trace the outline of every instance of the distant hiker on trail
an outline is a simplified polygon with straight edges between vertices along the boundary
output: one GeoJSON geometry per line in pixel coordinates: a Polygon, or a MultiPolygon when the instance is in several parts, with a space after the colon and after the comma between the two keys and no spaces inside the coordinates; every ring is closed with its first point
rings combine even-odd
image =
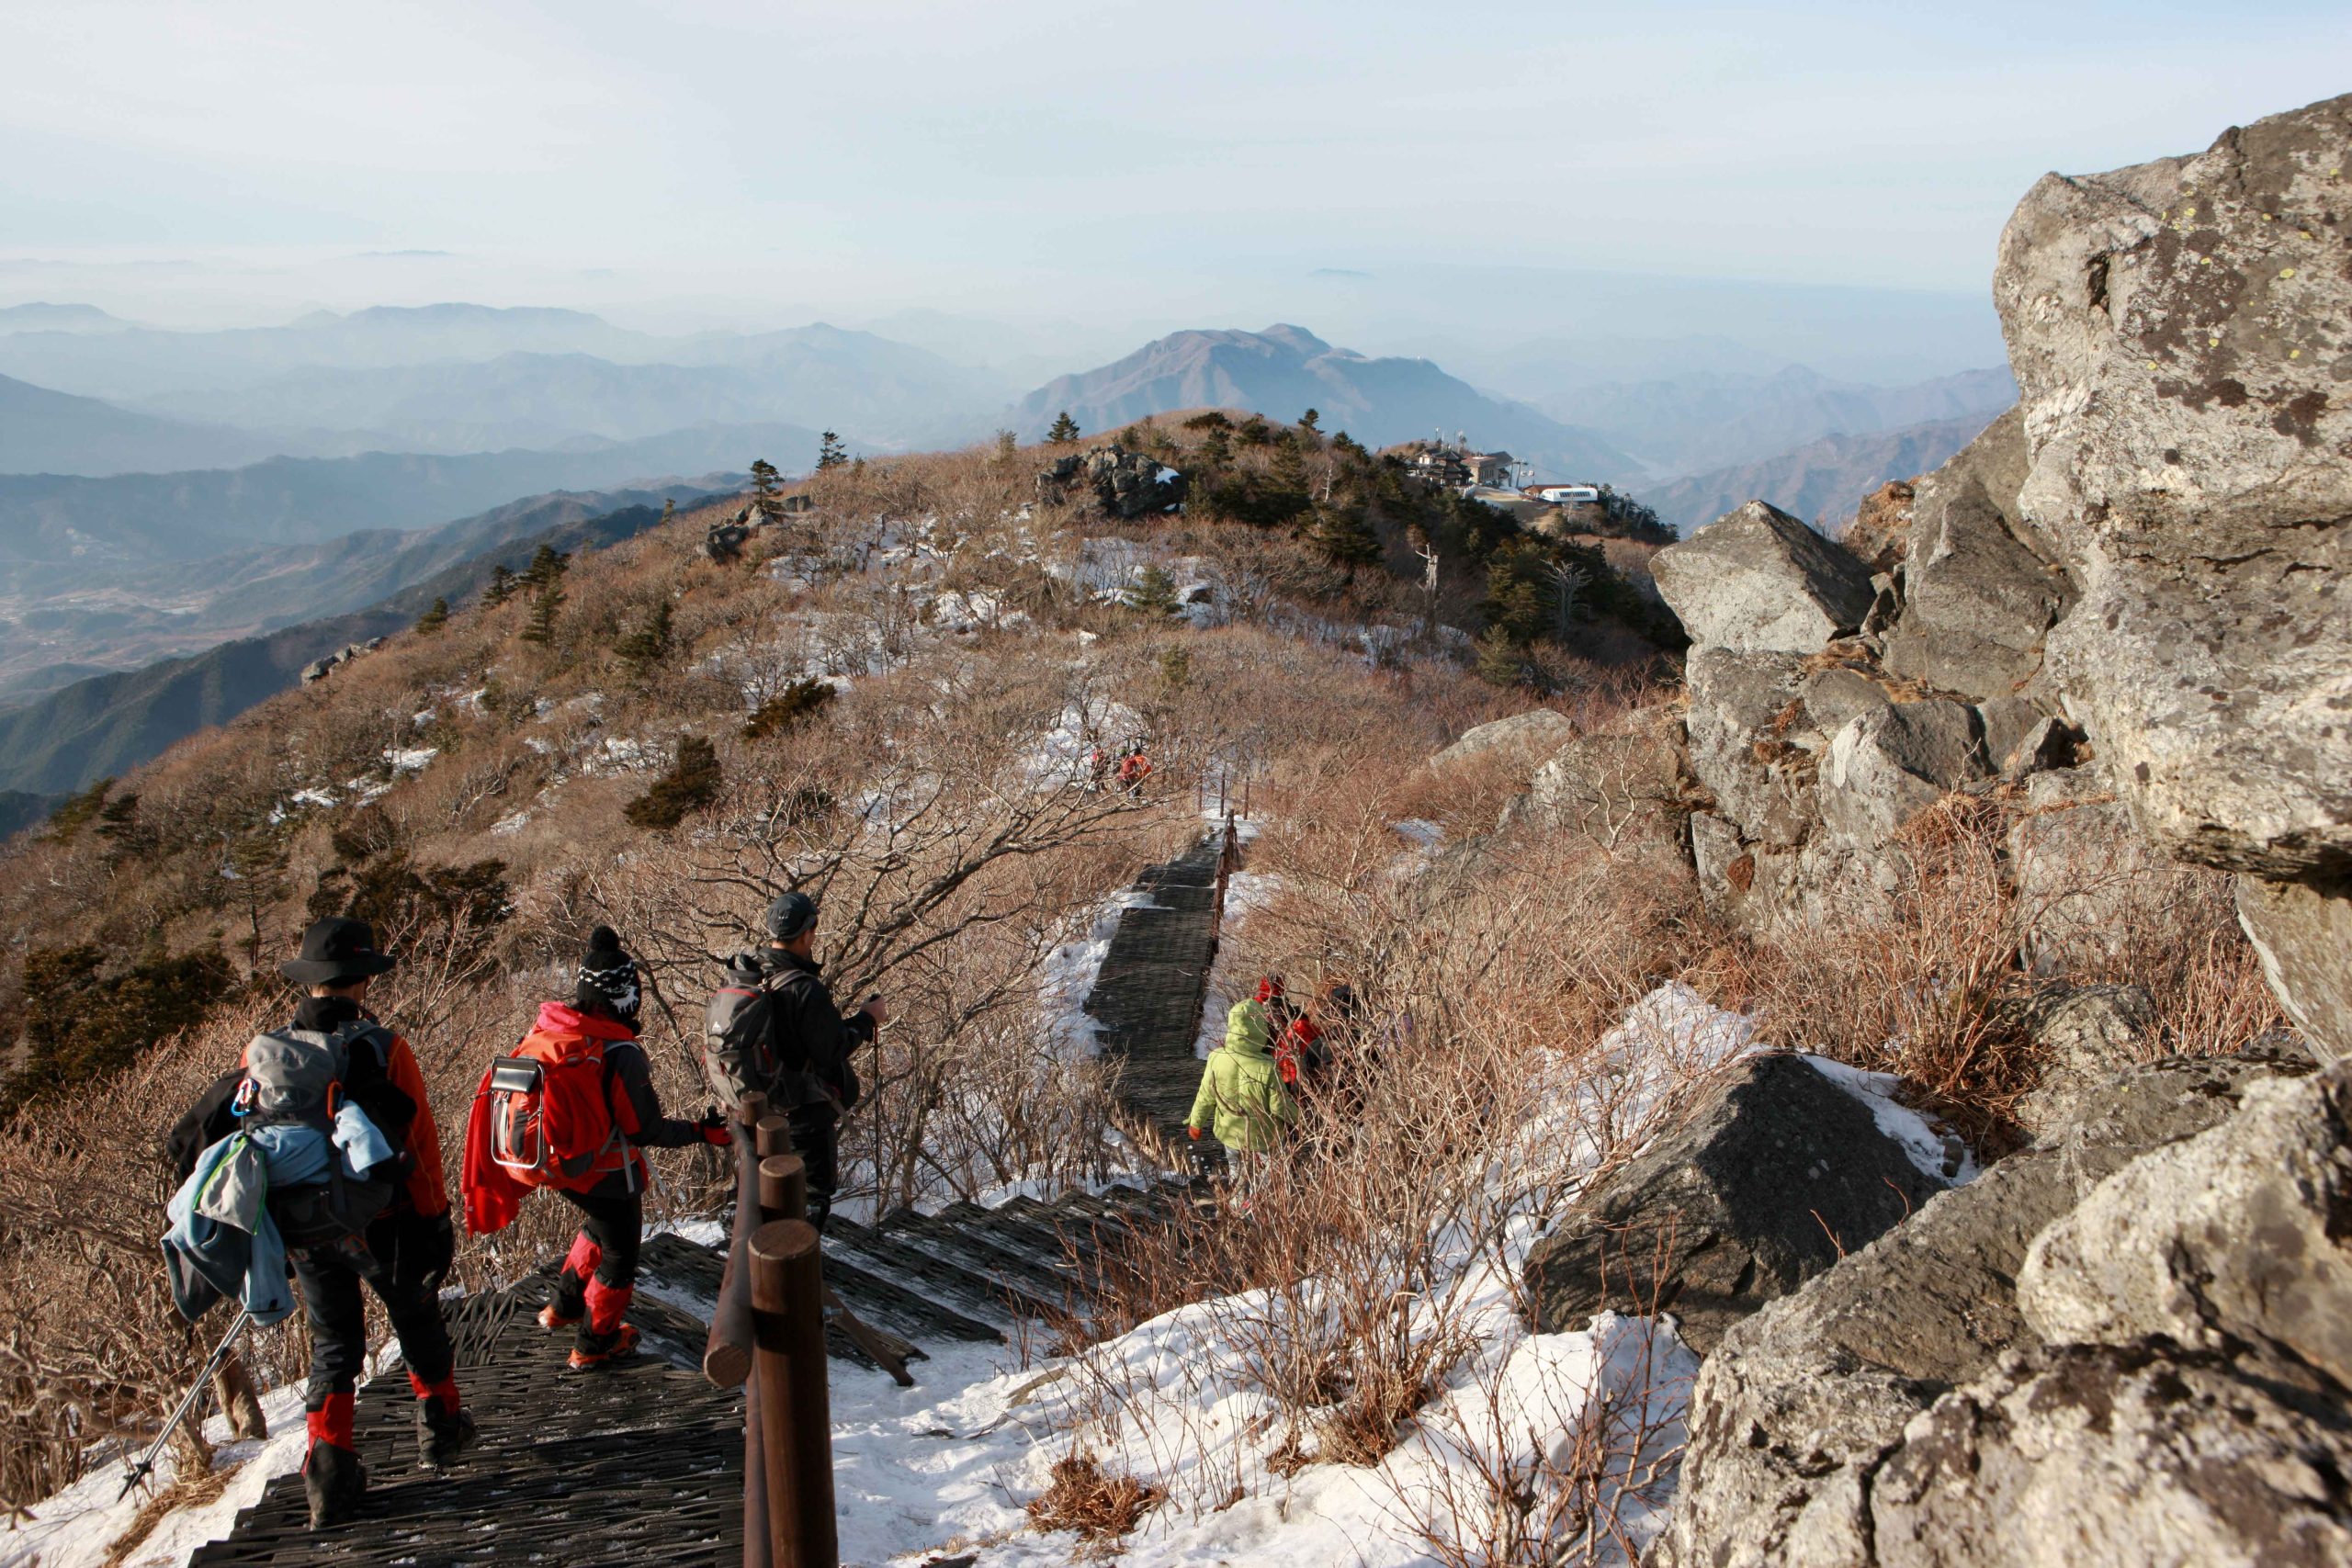
{"type": "Polygon", "coordinates": [[[502,1229],[514,1218],[525,1191],[549,1188],[582,1213],[582,1223],[538,1321],[545,1329],[574,1328],[569,1367],[584,1371],[633,1355],[639,1338],[637,1326],[622,1320],[633,1292],[641,1240],[643,1194],[651,1179],[643,1148],[731,1144],[725,1118],[715,1107],[697,1122],[665,1116],[637,1036],[642,995],[637,965],[610,927],[598,926],[576,973],[573,1000],[542,1003],[534,1028],[513,1055],[493,1063],[484,1074],[468,1126],[463,1183],[469,1229],[483,1235],[502,1229]]]}
{"type": "Polygon", "coordinates": [[[169,1149],[185,1178],[205,1162],[210,1176],[198,1206],[217,1214],[256,1186],[220,1168],[255,1145],[266,1149],[262,1202],[285,1245],[307,1319],[311,1359],[305,1397],[309,1441],[303,1473],[313,1529],[351,1517],[367,1485],[353,1432],[355,1389],[368,1352],[362,1280],[385,1305],[414,1393],[420,1464],[431,1470],[451,1465],[474,1438],[475,1420],[461,1403],[437,1292],[454,1259],[455,1237],[444,1183],[437,1131],[424,1082],[408,1043],[378,1021],[363,1006],[372,978],[395,966],[365,921],[331,917],[311,925],[281,973],[307,990],[288,1026],[258,1035],[247,1045],[242,1066],[216,1082],[170,1135],[169,1149]],[[281,1164],[308,1150],[315,1156],[314,1175],[301,1182],[281,1164]],[[347,1175],[355,1150],[376,1156],[362,1179],[347,1175]],[[383,1141],[370,1147],[356,1124],[365,1122],[383,1141]]]}
{"type": "Polygon", "coordinates": [[[813,958],[820,907],[797,890],[775,898],[764,914],[769,945],[729,961],[724,984],[708,1003],[704,1066],[708,1081],[730,1106],[751,1091],[764,1094],[770,1108],[789,1117],[795,1148],[805,1165],[808,1220],[822,1231],[838,1185],[838,1128],[841,1116],[856,1104],[861,1089],[850,1059],[860,1045],[871,1043],[889,1012],[878,995],[844,1019],[813,958]]]}
{"type": "Polygon", "coordinates": [[[1255,996],[1237,1003],[1229,1010],[1225,1043],[1209,1054],[1187,1122],[1190,1136],[1197,1141],[1205,1132],[1246,1162],[1276,1147],[1283,1129],[1296,1119],[1297,1105],[1283,1085],[1272,1052],[1274,1032],[1268,1002],[1280,998],[1280,981],[1271,976],[1261,982],[1255,996]]]}
{"type": "Polygon", "coordinates": [[[1152,765],[1141,740],[1131,744],[1121,757],[1117,767],[1116,781],[1121,791],[1132,795],[1139,794],[1145,782],[1152,772],[1152,765]]]}

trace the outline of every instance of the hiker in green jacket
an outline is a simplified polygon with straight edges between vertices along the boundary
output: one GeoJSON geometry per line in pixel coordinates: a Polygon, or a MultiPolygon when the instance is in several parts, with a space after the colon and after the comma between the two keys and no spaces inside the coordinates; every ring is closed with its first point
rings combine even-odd
{"type": "Polygon", "coordinates": [[[1272,1053],[1273,1029],[1267,1000],[1275,982],[1261,982],[1258,996],[1235,1004],[1229,1011],[1225,1045],[1212,1052],[1204,1066],[1200,1087],[1188,1119],[1188,1134],[1197,1141],[1205,1131],[1236,1155],[1257,1156],[1275,1148],[1283,1128],[1297,1118],[1297,1106],[1282,1080],[1272,1053]]]}

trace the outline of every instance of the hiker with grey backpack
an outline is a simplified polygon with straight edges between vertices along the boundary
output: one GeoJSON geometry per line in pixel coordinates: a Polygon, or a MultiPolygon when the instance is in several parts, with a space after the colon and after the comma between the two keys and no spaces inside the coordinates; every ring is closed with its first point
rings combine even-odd
{"type": "Polygon", "coordinates": [[[814,954],[820,908],[811,897],[795,890],[775,898],[765,912],[766,947],[730,959],[722,986],[711,998],[707,1012],[704,1068],[710,1085],[729,1108],[753,1091],[789,1120],[795,1149],[804,1162],[808,1221],[822,1232],[839,1183],[839,1122],[862,1092],[851,1057],[860,1046],[871,1043],[889,1013],[878,994],[845,1018],[838,1009],[814,954]]]}
{"type": "Polygon", "coordinates": [[[312,924],[281,973],[305,991],[287,1025],[254,1036],[237,1068],[220,1077],[173,1131],[166,1147],[183,1179],[165,1247],[176,1303],[192,1320],[220,1297],[236,1293],[259,1323],[291,1313],[283,1287],[289,1266],[309,1330],[311,1367],[306,1387],[308,1446],[302,1472],[313,1529],[351,1518],[368,1484],[354,1439],[355,1392],[368,1352],[363,1285],[385,1306],[415,1396],[419,1464],[431,1471],[454,1464],[476,1435],[454,1377],[454,1353],[437,1294],[456,1248],[435,1121],[413,1052],[364,1006],[371,980],[395,967],[366,921],[333,917],[312,924]]]}

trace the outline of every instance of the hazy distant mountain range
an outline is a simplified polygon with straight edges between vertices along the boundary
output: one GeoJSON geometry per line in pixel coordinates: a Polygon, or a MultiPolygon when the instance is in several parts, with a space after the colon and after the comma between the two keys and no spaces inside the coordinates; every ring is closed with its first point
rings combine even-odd
{"type": "Polygon", "coordinates": [[[1661,475],[1695,474],[1772,457],[1827,434],[1860,435],[1982,414],[1984,423],[2017,400],[2016,383],[2006,368],[1970,371],[1906,387],[1887,388],[1834,381],[1804,367],[1792,366],[1767,374],[1704,372],[1635,383],[1611,382],[1577,387],[1541,400],[1545,412],[1566,422],[1595,430],[1623,446],[1661,475]]]}
{"type": "Polygon", "coordinates": [[[1442,432],[1464,434],[1478,446],[1506,448],[1552,476],[1624,480],[1642,475],[1642,464],[1594,432],[1564,424],[1528,405],[1488,397],[1425,359],[1374,358],[1334,347],[1300,327],[1279,323],[1261,332],[1191,331],[1164,337],[1110,365],[1055,379],[1023,400],[1012,412],[1012,427],[1025,439],[1037,439],[1065,409],[1089,433],[1108,433],[1149,414],[1204,406],[1239,407],[1290,420],[1313,406],[1326,430],[1343,431],[1374,447],[1442,432]]]}
{"type": "Polygon", "coordinates": [[[1974,438],[2001,411],[1996,411],[1860,435],[1831,434],[1770,458],[1737,465],[1655,486],[1636,487],[1635,494],[1657,512],[1661,519],[1686,536],[1747,501],[1759,498],[1805,520],[1837,525],[1850,516],[1868,493],[1893,479],[1908,479],[1939,466],[1974,438]]]}
{"type": "MultiPolygon", "coordinates": [[[[342,456],[366,451],[466,453],[643,438],[701,423],[800,423],[856,435],[871,447],[956,444],[984,434],[1017,385],[1002,378],[886,338],[819,323],[781,332],[663,337],[629,332],[578,311],[441,306],[313,315],[282,327],[191,333],[130,327],[118,332],[17,331],[0,335],[0,373],[55,391],[103,399],[146,414],[224,427],[220,458],[170,466],[232,467],[260,455],[342,456]]],[[[85,441],[50,460],[23,444],[6,457],[10,471],[133,472],[100,456],[104,468],[81,467],[85,441]]]]}
{"type": "Polygon", "coordinates": [[[93,476],[244,465],[272,456],[278,446],[264,436],[132,411],[95,399],[60,392],[0,376],[0,474],[47,473],[93,476]]]}
{"type": "MultiPolygon", "coordinates": [[[[542,542],[568,551],[600,548],[642,532],[661,520],[658,504],[592,511],[599,497],[544,497],[442,530],[434,542],[417,541],[418,563],[474,545],[474,552],[439,566],[396,593],[351,613],[314,615],[262,636],[223,642],[193,655],[78,681],[0,715],[0,832],[40,816],[56,796],[145,761],[185,736],[222,721],[297,682],[302,666],[348,643],[388,634],[411,625],[436,595],[456,602],[479,590],[496,564],[522,568],[542,542]]],[[[340,591],[354,591],[355,579],[340,584],[340,591]]]]}

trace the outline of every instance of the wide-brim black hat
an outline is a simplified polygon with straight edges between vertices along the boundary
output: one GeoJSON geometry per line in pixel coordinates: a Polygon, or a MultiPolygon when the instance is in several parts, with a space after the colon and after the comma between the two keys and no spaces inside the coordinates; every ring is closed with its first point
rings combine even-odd
{"type": "Polygon", "coordinates": [[[335,916],[314,922],[303,934],[299,956],[281,964],[281,975],[300,985],[338,985],[388,972],[395,966],[394,955],[377,951],[372,926],[367,921],[335,916]]]}

